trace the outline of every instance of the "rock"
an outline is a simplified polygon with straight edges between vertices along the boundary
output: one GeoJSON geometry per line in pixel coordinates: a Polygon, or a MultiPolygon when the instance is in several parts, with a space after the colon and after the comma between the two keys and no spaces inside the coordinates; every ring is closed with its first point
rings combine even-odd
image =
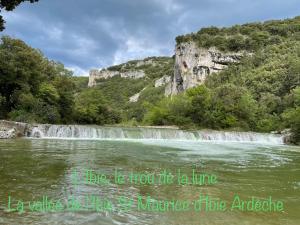
{"type": "Polygon", "coordinates": [[[284,143],[287,144],[293,144],[292,138],[293,140],[291,129],[285,129],[281,131],[280,134],[284,136],[284,143]]]}
{"type": "Polygon", "coordinates": [[[164,75],[164,76],[159,79],[155,81],[155,85],[153,86],[157,87],[155,88],[163,86],[169,83],[170,83],[171,79],[171,76],[164,75]]]}
{"type": "Polygon", "coordinates": [[[92,87],[97,85],[97,80],[102,79],[107,79],[111,78],[115,76],[120,76],[123,78],[137,79],[145,77],[145,75],[144,71],[140,70],[132,71],[121,72],[117,71],[112,71],[104,69],[102,70],[92,70],[90,71],[88,87],[92,87]]]}
{"type": "Polygon", "coordinates": [[[146,88],[144,88],[144,89],[140,91],[140,92],[136,94],[131,97],[130,96],[129,102],[137,102],[138,101],[141,94],[146,88]]]}
{"type": "Polygon", "coordinates": [[[130,98],[129,102],[137,102],[140,96],[140,93],[138,93],[136,94],[131,97],[130,98]]]}
{"type": "Polygon", "coordinates": [[[136,66],[137,67],[143,66],[146,65],[156,65],[155,61],[151,58],[147,58],[149,59],[139,60],[137,61],[136,66]]]}
{"type": "Polygon", "coordinates": [[[170,96],[172,93],[172,83],[170,82],[166,85],[165,92],[165,96],[170,96]]]}
{"type": "Polygon", "coordinates": [[[193,42],[186,43],[182,43],[176,46],[175,54],[175,58],[174,75],[172,81],[171,90],[170,94],[170,87],[166,87],[165,93],[171,95],[175,95],[188,89],[199,85],[203,83],[209,75],[213,73],[217,73],[227,68],[229,64],[234,63],[238,63],[242,57],[245,53],[240,52],[236,53],[228,52],[230,53],[223,53],[214,48],[204,49],[206,48],[200,48],[193,42]]]}
{"type": "Polygon", "coordinates": [[[31,125],[30,125],[26,123],[15,122],[13,121],[0,120],[0,132],[1,132],[0,136],[6,137],[9,138],[22,137],[27,135],[28,130],[29,130],[31,125]]]}
{"type": "Polygon", "coordinates": [[[0,139],[9,139],[16,138],[17,136],[17,130],[14,128],[13,128],[9,130],[0,130],[0,139]]]}
{"type": "Polygon", "coordinates": [[[284,135],[291,135],[292,134],[291,129],[285,129],[280,132],[277,132],[284,135]]]}
{"type": "Polygon", "coordinates": [[[132,71],[121,73],[120,72],[120,76],[123,78],[126,78],[137,79],[145,77],[145,72],[141,70],[137,70],[139,71],[132,71]]]}

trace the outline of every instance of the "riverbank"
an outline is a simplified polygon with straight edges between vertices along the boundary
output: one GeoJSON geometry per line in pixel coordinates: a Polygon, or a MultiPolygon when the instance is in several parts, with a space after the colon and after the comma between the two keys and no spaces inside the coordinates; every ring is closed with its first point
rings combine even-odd
{"type": "Polygon", "coordinates": [[[0,139],[9,139],[13,138],[22,137],[26,136],[26,132],[28,131],[31,126],[30,124],[18,122],[12,121],[0,120],[0,139]]]}

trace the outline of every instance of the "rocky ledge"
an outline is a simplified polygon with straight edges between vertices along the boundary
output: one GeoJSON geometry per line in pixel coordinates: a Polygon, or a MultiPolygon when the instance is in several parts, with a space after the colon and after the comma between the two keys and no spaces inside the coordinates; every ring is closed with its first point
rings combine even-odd
{"type": "Polygon", "coordinates": [[[0,139],[8,139],[20,137],[26,136],[28,131],[30,130],[31,125],[30,125],[26,123],[14,122],[12,121],[0,120],[0,139]]]}
{"type": "Polygon", "coordinates": [[[0,139],[9,139],[16,138],[16,129],[14,128],[9,130],[2,129],[4,130],[0,130],[0,139]]]}

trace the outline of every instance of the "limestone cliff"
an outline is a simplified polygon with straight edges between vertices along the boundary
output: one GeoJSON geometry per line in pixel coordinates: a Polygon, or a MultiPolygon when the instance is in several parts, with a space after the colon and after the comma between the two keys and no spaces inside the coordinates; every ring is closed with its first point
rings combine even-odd
{"type": "Polygon", "coordinates": [[[145,77],[145,75],[144,71],[140,70],[134,71],[128,71],[124,72],[107,70],[108,69],[104,69],[102,70],[92,70],[90,71],[88,87],[92,87],[96,85],[97,85],[97,80],[102,79],[106,79],[111,78],[118,75],[122,77],[122,78],[126,78],[137,79],[145,77]]]}
{"type": "Polygon", "coordinates": [[[176,46],[175,52],[175,56],[174,75],[172,79],[170,84],[166,88],[166,95],[175,95],[188,89],[194,87],[203,83],[208,76],[212,73],[216,73],[225,69],[229,64],[234,63],[238,63],[243,55],[243,53],[223,53],[214,48],[204,49],[206,48],[200,48],[193,42],[189,42],[187,43],[182,43],[176,46]]]}

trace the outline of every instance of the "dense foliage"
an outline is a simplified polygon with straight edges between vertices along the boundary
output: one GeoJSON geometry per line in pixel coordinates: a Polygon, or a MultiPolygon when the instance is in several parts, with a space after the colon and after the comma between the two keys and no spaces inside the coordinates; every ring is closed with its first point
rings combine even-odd
{"type": "Polygon", "coordinates": [[[51,61],[44,57],[41,52],[28,46],[22,41],[2,36],[0,46],[0,119],[7,119],[24,122],[53,123],[92,123],[99,124],[119,122],[119,116],[114,114],[103,96],[93,89],[86,91],[87,82],[87,78],[76,78],[72,77],[72,72],[66,70],[62,64],[51,61]]]}
{"type": "Polygon", "coordinates": [[[281,20],[275,20],[269,21],[262,23],[252,23],[241,25],[237,25],[227,28],[221,28],[213,27],[203,28],[196,33],[185,35],[179,36],[176,38],[177,44],[184,42],[193,41],[198,44],[199,47],[203,47],[207,48],[212,47],[216,47],[220,50],[225,51],[241,51],[239,50],[255,51],[266,46],[280,43],[284,40],[290,39],[295,41],[295,39],[300,40],[300,16],[293,19],[281,20]]]}

